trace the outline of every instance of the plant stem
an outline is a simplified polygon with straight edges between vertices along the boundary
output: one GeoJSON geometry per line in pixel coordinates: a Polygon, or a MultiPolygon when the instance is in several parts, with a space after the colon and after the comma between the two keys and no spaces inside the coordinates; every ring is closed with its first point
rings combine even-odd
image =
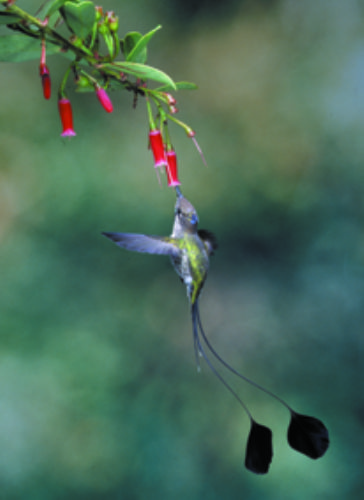
{"type": "MultiPolygon", "coordinates": [[[[68,40],[37,18],[28,13],[14,4],[8,5],[8,0],[0,0],[0,5],[6,6],[6,12],[16,15],[23,21],[21,24],[27,26],[33,25],[38,28],[38,32],[31,31],[24,33],[30,36],[40,38],[46,38],[50,43],[54,43],[61,46],[65,49],[70,50],[76,55],[76,58],[83,58],[91,65],[96,64],[96,60],[86,48],[77,47],[69,40],[68,40]]],[[[18,23],[14,23],[8,26],[9,28],[14,30],[18,29],[18,23]]]]}

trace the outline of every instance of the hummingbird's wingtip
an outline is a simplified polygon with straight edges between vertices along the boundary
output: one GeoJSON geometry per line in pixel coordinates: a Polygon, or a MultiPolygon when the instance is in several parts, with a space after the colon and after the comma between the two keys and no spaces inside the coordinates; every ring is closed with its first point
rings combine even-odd
{"type": "Polygon", "coordinates": [[[107,232],[101,232],[102,235],[110,239],[114,239],[112,237],[113,233],[107,232]]]}

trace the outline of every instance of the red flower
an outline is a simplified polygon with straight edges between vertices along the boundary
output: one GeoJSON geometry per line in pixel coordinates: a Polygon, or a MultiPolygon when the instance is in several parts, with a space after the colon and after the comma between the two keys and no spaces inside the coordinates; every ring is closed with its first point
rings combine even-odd
{"type": "Polygon", "coordinates": [[[63,97],[59,99],[58,104],[59,112],[62,123],[63,129],[61,136],[64,137],[71,136],[75,136],[76,134],[73,128],[73,120],[72,109],[70,101],[67,98],[63,97]]]}
{"type": "Polygon", "coordinates": [[[154,157],[154,167],[156,168],[168,165],[166,160],[164,147],[162,135],[160,130],[154,129],[155,130],[150,130],[149,135],[150,146],[154,157]]]}
{"type": "Polygon", "coordinates": [[[43,94],[45,99],[49,99],[51,95],[51,82],[49,70],[46,64],[46,50],[45,41],[43,38],[41,48],[41,57],[40,61],[39,72],[42,82],[43,94]]]}
{"type": "Polygon", "coordinates": [[[96,95],[104,109],[109,113],[113,111],[113,105],[106,91],[106,90],[99,86],[96,86],[96,95]]]}
{"type": "Polygon", "coordinates": [[[181,184],[181,183],[178,178],[177,162],[177,158],[176,153],[174,150],[170,150],[166,152],[166,156],[168,165],[166,167],[167,178],[168,182],[168,186],[173,187],[175,187],[181,184]]]}
{"type": "Polygon", "coordinates": [[[45,99],[49,99],[51,96],[51,83],[50,74],[48,68],[46,64],[40,64],[40,75],[42,83],[43,93],[45,99]]]}

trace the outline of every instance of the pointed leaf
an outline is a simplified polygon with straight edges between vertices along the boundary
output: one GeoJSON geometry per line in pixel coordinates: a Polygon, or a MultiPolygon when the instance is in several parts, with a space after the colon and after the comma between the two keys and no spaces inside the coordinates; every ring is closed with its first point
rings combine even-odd
{"type": "Polygon", "coordinates": [[[50,17],[53,13],[60,9],[67,1],[68,0],[53,0],[50,5],[46,6],[48,7],[48,9],[46,13],[46,17],[50,17]]]}
{"type": "Polygon", "coordinates": [[[91,33],[96,19],[96,13],[94,4],[90,1],[83,1],[77,4],[70,1],[64,3],[63,7],[59,9],[69,29],[80,38],[83,40],[91,33]]]}
{"type": "MultiPolygon", "coordinates": [[[[1,36],[0,39],[0,61],[5,62],[19,62],[36,59],[40,59],[41,48],[39,39],[28,38],[20,34],[13,34],[15,35],[1,36]]],[[[55,54],[60,52],[60,48],[54,45],[48,44],[47,47],[47,55],[55,54]]]]}
{"type": "Polygon", "coordinates": [[[125,58],[127,59],[130,53],[134,48],[139,40],[141,39],[143,35],[141,33],[137,32],[128,32],[125,37],[121,42],[121,47],[125,58]]]}
{"type": "Polygon", "coordinates": [[[140,63],[144,64],[147,59],[147,46],[150,40],[157,31],[162,28],[160,24],[157,27],[146,34],[140,38],[136,43],[133,48],[128,54],[125,60],[132,62],[140,63]]]}
{"type": "Polygon", "coordinates": [[[138,63],[128,62],[115,62],[117,63],[101,65],[98,67],[108,69],[114,72],[117,71],[126,73],[134,76],[143,80],[152,80],[160,82],[169,85],[173,90],[177,90],[175,84],[171,78],[165,73],[153,67],[146,65],[138,63]]]}
{"type": "Polygon", "coordinates": [[[291,411],[291,419],[287,436],[289,445],[294,449],[313,459],[316,459],[324,455],[329,446],[329,436],[328,431],[324,424],[319,420],[317,418],[299,414],[295,412],[291,411]]]}
{"type": "Polygon", "coordinates": [[[246,450],[245,463],[246,468],[257,474],[264,474],[268,472],[270,464],[272,460],[273,453],[272,442],[272,431],[267,427],[259,424],[253,420],[251,422],[251,427],[246,450]]]}
{"type": "Polygon", "coordinates": [[[163,92],[170,92],[175,89],[180,90],[194,90],[199,89],[197,85],[191,82],[175,82],[175,88],[170,87],[172,86],[166,85],[162,86],[155,89],[155,90],[163,92]]]}

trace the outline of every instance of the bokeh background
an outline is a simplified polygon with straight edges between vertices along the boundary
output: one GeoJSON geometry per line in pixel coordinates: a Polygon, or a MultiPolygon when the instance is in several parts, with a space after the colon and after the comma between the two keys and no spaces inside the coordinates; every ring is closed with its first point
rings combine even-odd
{"type": "MultiPolygon", "coordinates": [[[[180,117],[194,128],[209,164],[206,169],[191,142],[178,127],[170,127],[178,154],[183,191],[198,210],[202,226],[215,232],[220,242],[201,300],[201,313],[208,335],[220,353],[242,372],[285,398],[297,411],[322,418],[331,432],[331,447],[323,458],[315,462],[289,449],[285,436],[290,414],[275,401],[240,382],[231,380],[258,420],[273,429],[275,454],[268,476],[256,476],[245,470],[243,461],[250,422],[240,407],[205,367],[199,375],[196,371],[186,293],[166,258],[123,252],[100,235],[102,230],[169,234],[173,222],[174,191],[158,186],[148,146],[145,103],[132,110],[132,96],[125,92],[112,95],[115,111],[108,116],[92,94],[74,94],[70,85],[77,139],[61,140],[55,88],[68,63],[56,55],[48,60],[54,85],[50,103],[43,100],[36,61],[18,64],[1,63],[0,100],[0,497],[6,499],[209,499],[349,499],[362,497],[364,456],[363,334],[364,316],[364,54],[363,3],[359,0],[288,0],[224,1],[138,0],[131,2],[103,1],[104,9],[114,9],[120,17],[120,33],[136,30],[145,33],[161,22],[163,29],[152,41],[149,63],[163,69],[175,79],[197,82],[198,91],[177,94],[180,117]]],[[[39,1],[16,2],[35,11],[39,1]]]]}

